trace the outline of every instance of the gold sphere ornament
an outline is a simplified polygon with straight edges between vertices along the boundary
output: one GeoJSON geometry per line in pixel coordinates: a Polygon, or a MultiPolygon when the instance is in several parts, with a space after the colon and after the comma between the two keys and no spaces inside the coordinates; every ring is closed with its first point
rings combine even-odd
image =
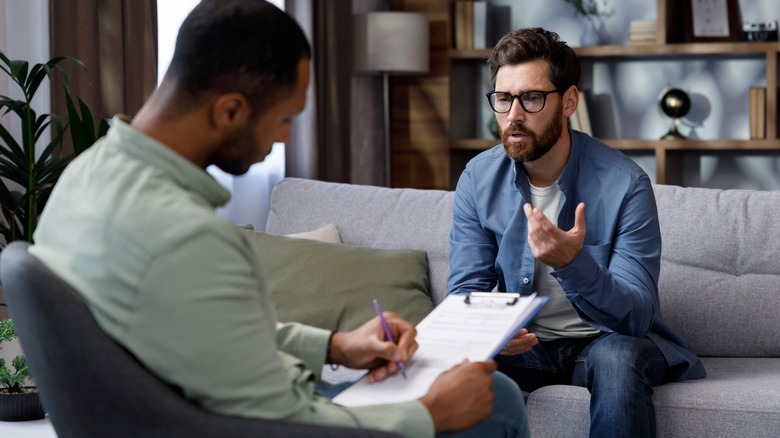
{"type": "Polygon", "coordinates": [[[689,111],[691,107],[691,100],[688,94],[683,90],[675,88],[667,88],[662,93],[659,101],[659,105],[663,113],[672,119],[670,130],[660,139],[685,139],[686,137],[679,133],[677,127],[683,118],[689,111]]]}

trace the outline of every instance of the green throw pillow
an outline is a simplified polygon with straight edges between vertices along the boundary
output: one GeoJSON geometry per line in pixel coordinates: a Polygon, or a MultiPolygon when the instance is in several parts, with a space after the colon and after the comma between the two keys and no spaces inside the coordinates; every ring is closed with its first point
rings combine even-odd
{"type": "Polygon", "coordinates": [[[384,311],[392,311],[416,325],[425,316],[434,308],[428,290],[427,260],[425,251],[402,249],[377,249],[288,237],[246,230],[241,230],[250,241],[261,265],[275,301],[279,320],[283,322],[298,322],[331,330],[347,331],[356,328],[376,315],[373,299],[378,299],[384,311]]]}

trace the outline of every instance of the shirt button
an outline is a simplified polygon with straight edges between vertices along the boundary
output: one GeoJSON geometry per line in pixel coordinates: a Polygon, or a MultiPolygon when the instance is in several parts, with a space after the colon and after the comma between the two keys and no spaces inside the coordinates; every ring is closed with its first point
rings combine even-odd
{"type": "Polygon", "coordinates": [[[563,278],[561,277],[557,277],[558,282],[563,282],[563,278]]]}
{"type": "Polygon", "coordinates": [[[526,278],[522,278],[524,279],[522,280],[524,284],[528,284],[530,282],[529,278],[525,277],[526,278]]]}

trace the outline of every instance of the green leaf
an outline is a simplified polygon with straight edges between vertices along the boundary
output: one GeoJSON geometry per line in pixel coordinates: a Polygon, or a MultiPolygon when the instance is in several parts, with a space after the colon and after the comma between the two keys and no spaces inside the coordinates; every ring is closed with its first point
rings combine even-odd
{"type": "Polygon", "coordinates": [[[25,89],[28,96],[34,96],[43,80],[47,77],[49,73],[47,69],[44,68],[42,64],[35,64],[31,70],[26,82],[22,84],[23,88],[25,89]]]}
{"type": "Polygon", "coordinates": [[[69,122],[72,141],[75,149],[77,145],[84,145],[86,134],[84,131],[85,127],[83,122],[79,116],[72,98],[66,88],[66,94],[65,98],[69,122]]]}
{"type": "Polygon", "coordinates": [[[10,67],[11,79],[21,85],[26,81],[29,63],[27,61],[19,60],[12,60],[10,63],[10,67]]]}
{"type": "Polygon", "coordinates": [[[10,156],[19,155],[23,153],[21,148],[18,143],[13,137],[8,130],[6,130],[4,126],[0,124],[0,139],[3,140],[4,144],[8,150],[10,156]]]}
{"type": "Polygon", "coordinates": [[[16,331],[11,318],[7,318],[0,322],[0,342],[8,341],[16,338],[16,331]]]}
{"type": "Polygon", "coordinates": [[[101,120],[98,131],[98,139],[101,138],[106,135],[111,125],[110,124],[110,119],[105,119],[105,118],[101,120]]]}
{"type": "Polygon", "coordinates": [[[1,51],[0,52],[0,60],[6,65],[4,66],[0,66],[6,73],[9,76],[11,76],[10,71],[10,66],[11,62],[9,58],[1,51]]]}

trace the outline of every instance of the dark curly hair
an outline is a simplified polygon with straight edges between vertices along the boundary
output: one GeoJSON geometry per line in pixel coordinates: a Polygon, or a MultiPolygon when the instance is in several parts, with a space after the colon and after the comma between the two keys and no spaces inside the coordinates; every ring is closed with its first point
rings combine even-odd
{"type": "Polygon", "coordinates": [[[174,80],[181,108],[186,108],[198,103],[205,96],[212,93],[239,92],[246,97],[255,112],[264,111],[293,88],[297,79],[297,66],[301,58],[311,58],[311,48],[301,28],[291,17],[273,5],[263,0],[202,0],[185,19],[178,33],[174,54],[166,77],[174,80]]]}
{"type": "Polygon", "coordinates": [[[561,40],[557,33],[540,28],[526,28],[513,31],[501,38],[494,48],[488,60],[492,82],[494,86],[499,68],[505,65],[514,65],[536,60],[546,60],[550,67],[551,80],[557,89],[566,90],[572,85],[579,86],[581,71],[580,63],[574,50],[561,40]]]}

